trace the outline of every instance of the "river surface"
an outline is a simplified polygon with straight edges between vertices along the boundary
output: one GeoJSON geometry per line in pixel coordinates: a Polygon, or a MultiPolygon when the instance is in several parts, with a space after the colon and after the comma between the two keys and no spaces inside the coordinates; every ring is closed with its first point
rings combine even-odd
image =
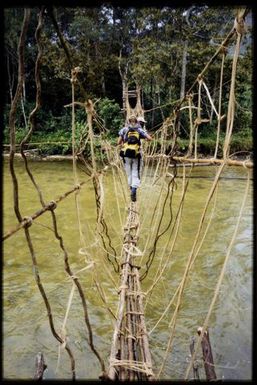
{"type": "MultiPolygon", "coordinates": [[[[31,257],[23,228],[3,242],[3,272],[2,281],[3,293],[2,364],[4,379],[33,379],[36,353],[43,352],[47,366],[44,379],[71,379],[70,362],[66,352],[53,336],[50,329],[45,305],[35,281],[31,257]]],[[[190,358],[190,343],[193,336],[197,338],[197,328],[202,325],[207,314],[236,225],[246,185],[247,171],[244,167],[227,167],[223,173],[219,183],[213,217],[208,231],[188,279],[176,324],[175,336],[161,379],[183,380],[190,358]]],[[[209,321],[209,330],[217,378],[227,380],[250,380],[252,376],[252,291],[253,269],[253,186],[252,180],[235,241],[232,247],[222,284],[209,321]]],[[[114,323],[107,306],[115,313],[117,309],[119,278],[106,258],[102,245],[96,239],[96,209],[92,182],[88,182],[81,190],[79,197],[72,194],[59,203],[56,210],[58,229],[63,238],[72,271],[79,277],[85,294],[96,347],[108,366],[114,323]],[[95,284],[96,280],[102,288],[106,303],[100,298],[95,284]],[[89,258],[94,260],[95,268],[90,267],[89,258]]],[[[162,363],[170,333],[169,325],[175,306],[171,306],[159,324],[153,329],[169,303],[182,277],[198,229],[200,218],[218,167],[195,167],[191,172],[177,239],[162,278],[146,301],[145,314],[154,372],[157,373],[162,363]]],[[[34,221],[30,231],[37,260],[39,274],[50,304],[56,331],[61,330],[72,291],[72,282],[64,270],[63,253],[54,235],[50,211],[34,221]]],[[[75,289],[65,327],[67,339],[76,360],[76,374],[78,379],[98,379],[101,369],[86,340],[88,335],[84,320],[80,297],[75,289]]],[[[107,171],[104,180],[104,217],[107,224],[113,247],[119,257],[122,245],[122,227],[126,220],[129,197],[125,178],[120,180],[111,171],[107,171]]],[[[74,186],[71,161],[49,162],[30,161],[30,167],[42,191],[45,202],[55,199],[74,186]]],[[[138,248],[148,254],[152,249],[150,225],[154,206],[159,194],[165,194],[159,179],[152,185],[153,169],[148,168],[138,195],[141,228],[138,248]]],[[[30,216],[41,208],[37,193],[28,176],[21,161],[16,161],[15,166],[19,184],[20,210],[23,216],[30,216]]],[[[17,222],[13,209],[12,184],[7,160],[3,166],[3,234],[16,226],[17,222]]],[[[164,261],[168,251],[164,247],[169,237],[169,230],[158,241],[156,255],[146,278],[142,282],[142,289],[145,293],[153,282],[163,252],[164,261]]],[[[181,192],[183,168],[179,168],[172,204],[174,219],[181,192]]],[[[205,379],[200,350],[197,355],[201,379],[205,379]]],[[[169,223],[170,211],[167,205],[162,229],[169,223]]],[[[80,181],[88,178],[79,169],[78,176],[80,181]]],[[[214,204],[211,204],[207,214],[208,219],[214,204]]]]}

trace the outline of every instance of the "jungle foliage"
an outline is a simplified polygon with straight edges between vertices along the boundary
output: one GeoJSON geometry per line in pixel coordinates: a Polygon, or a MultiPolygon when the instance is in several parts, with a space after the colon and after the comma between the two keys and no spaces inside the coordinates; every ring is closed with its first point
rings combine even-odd
{"type": "MultiPolygon", "coordinates": [[[[124,124],[124,116],[121,111],[122,105],[122,82],[120,71],[125,71],[129,88],[133,89],[137,83],[142,88],[143,106],[146,112],[147,128],[152,133],[159,128],[163,120],[170,115],[173,107],[180,98],[183,83],[186,91],[212,56],[223,39],[232,28],[237,9],[233,7],[212,7],[204,5],[193,5],[189,7],[114,7],[108,4],[97,7],[46,7],[41,38],[41,45],[43,52],[40,74],[42,87],[42,105],[36,116],[36,126],[31,141],[62,141],[67,143],[58,148],[55,152],[69,153],[71,132],[71,109],[66,107],[71,101],[71,69],[80,66],[79,84],[76,88],[76,100],[83,102],[88,98],[96,102],[96,111],[110,138],[114,140],[120,127],[124,124]],[[59,30],[65,40],[70,54],[69,58],[65,53],[53,21],[57,21],[59,30]],[[182,60],[186,49],[186,73],[182,75],[182,60]]],[[[243,37],[237,72],[236,101],[234,132],[241,140],[241,150],[245,146],[251,149],[252,143],[252,77],[253,61],[251,19],[251,11],[247,18],[247,30],[243,37]]],[[[24,12],[24,8],[4,8],[5,107],[4,112],[4,143],[9,143],[8,120],[10,105],[15,93],[18,79],[18,57],[17,50],[24,12]]],[[[16,115],[17,144],[28,130],[28,118],[35,105],[36,86],[35,81],[35,62],[38,50],[35,37],[39,7],[34,7],[32,13],[28,33],[26,37],[25,62],[25,78],[21,102],[16,115]]],[[[231,75],[233,44],[228,50],[225,61],[222,111],[226,111],[231,75]]],[[[214,103],[218,101],[220,61],[218,59],[206,75],[205,81],[212,92],[214,103]]],[[[199,126],[199,139],[208,148],[214,140],[215,124],[199,126]]],[[[189,134],[189,120],[181,114],[180,142],[187,141],[189,134]]],[[[86,120],[84,109],[76,108],[76,124],[84,124],[86,120]]],[[[213,112],[207,109],[206,113],[210,116],[213,112]]],[[[226,130],[224,124],[220,130],[226,130]]]]}

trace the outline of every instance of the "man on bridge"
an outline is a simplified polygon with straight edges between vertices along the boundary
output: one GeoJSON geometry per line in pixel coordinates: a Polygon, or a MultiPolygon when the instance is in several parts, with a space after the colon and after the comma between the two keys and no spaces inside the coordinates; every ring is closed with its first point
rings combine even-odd
{"type": "Polygon", "coordinates": [[[134,114],[128,120],[129,124],[121,129],[119,132],[118,145],[123,145],[119,155],[123,158],[124,165],[128,180],[131,192],[131,199],[134,203],[136,200],[136,193],[137,189],[140,185],[140,179],[142,167],[142,158],[141,139],[152,140],[151,136],[143,129],[139,123],[139,121],[145,123],[145,119],[141,117],[137,118],[134,114]]]}

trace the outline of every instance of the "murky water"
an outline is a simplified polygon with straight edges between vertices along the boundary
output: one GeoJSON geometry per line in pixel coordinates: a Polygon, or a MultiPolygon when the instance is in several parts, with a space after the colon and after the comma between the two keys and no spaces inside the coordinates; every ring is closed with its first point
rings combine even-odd
{"type": "MultiPolygon", "coordinates": [[[[22,229],[3,243],[3,376],[7,379],[33,379],[36,353],[42,351],[47,364],[46,379],[71,379],[70,362],[66,351],[61,347],[58,366],[58,354],[59,344],[51,333],[44,303],[35,282],[31,258],[22,229]]],[[[207,314],[230,242],[234,232],[246,184],[247,170],[243,168],[229,167],[223,173],[218,187],[216,204],[211,225],[190,273],[177,321],[175,336],[162,377],[166,379],[183,379],[189,361],[191,336],[197,336],[197,328],[202,325],[207,314]]],[[[220,292],[209,322],[209,329],[217,377],[226,379],[249,380],[252,374],[252,288],[253,222],[252,188],[251,184],[236,240],[233,246],[220,292]]],[[[72,271],[78,275],[85,293],[96,346],[108,367],[114,320],[105,307],[110,307],[115,314],[118,298],[119,276],[113,272],[112,266],[108,261],[100,243],[96,243],[96,214],[93,185],[89,181],[81,190],[78,202],[82,236],[79,235],[75,195],[71,195],[58,204],[56,211],[59,232],[63,237],[72,271]],[[79,271],[87,266],[85,250],[94,260],[96,268],[79,271]],[[105,305],[96,288],[95,280],[102,286],[106,300],[105,305]]],[[[142,289],[145,293],[153,282],[161,257],[169,256],[167,267],[151,296],[146,297],[146,307],[145,311],[147,330],[151,331],[169,303],[182,277],[197,231],[201,215],[216,172],[216,167],[196,167],[191,174],[177,239],[171,256],[164,246],[169,238],[169,231],[162,236],[157,245],[156,255],[148,275],[142,283],[142,289]]],[[[61,330],[73,284],[64,269],[63,254],[52,230],[51,216],[49,212],[38,218],[30,228],[41,280],[50,303],[56,330],[61,330]]],[[[88,334],[84,320],[80,297],[75,289],[66,325],[68,340],[76,361],[77,379],[97,379],[101,371],[98,361],[92,353],[86,340],[88,334]]],[[[119,178],[110,171],[104,177],[105,218],[113,245],[119,259],[122,243],[122,225],[126,219],[129,197],[122,194],[119,178]]],[[[31,168],[42,191],[46,202],[56,198],[73,187],[72,162],[57,162],[31,162],[31,168]]],[[[157,198],[167,190],[161,191],[160,179],[151,187],[153,169],[149,170],[139,192],[139,199],[141,228],[138,248],[143,251],[150,232],[149,226],[157,198]]],[[[154,372],[158,372],[162,362],[170,332],[169,325],[174,309],[173,304],[163,319],[149,336],[154,372]]],[[[17,161],[16,168],[19,184],[20,208],[23,216],[30,216],[41,207],[35,190],[24,169],[22,162],[17,161]]],[[[7,163],[4,163],[3,198],[3,233],[14,227],[17,222],[13,211],[12,185],[7,163]]],[[[172,212],[175,217],[181,192],[182,178],[182,167],[178,172],[177,185],[172,202],[172,212]]],[[[170,212],[167,205],[162,230],[169,223],[170,212]]],[[[152,234],[145,249],[146,256],[151,251],[153,238],[152,234]]],[[[199,355],[201,379],[205,378],[200,352],[199,355]]],[[[211,204],[207,214],[208,219],[214,204],[211,204]]],[[[79,171],[80,181],[87,178],[79,171]]],[[[127,184],[124,177],[122,183],[127,184]]]]}

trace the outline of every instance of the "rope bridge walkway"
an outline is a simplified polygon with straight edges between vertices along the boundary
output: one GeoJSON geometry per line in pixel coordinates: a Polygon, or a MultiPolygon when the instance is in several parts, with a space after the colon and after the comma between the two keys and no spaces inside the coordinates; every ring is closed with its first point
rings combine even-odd
{"type": "Polygon", "coordinates": [[[111,350],[110,361],[110,365],[108,373],[108,377],[113,380],[118,379],[123,381],[127,380],[131,381],[135,380],[152,380],[154,377],[152,367],[151,357],[145,323],[143,303],[143,294],[141,290],[139,272],[140,267],[136,262],[141,253],[136,246],[138,237],[139,221],[136,203],[131,202],[128,215],[127,222],[124,229],[124,238],[121,269],[121,285],[119,289],[119,304],[117,314],[117,319],[114,332],[111,350]]]}
{"type": "MultiPolygon", "coordinates": [[[[111,173],[114,188],[118,218],[123,227],[122,212],[127,203],[126,180],[118,149],[103,138],[102,143],[104,150],[100,169],[96,159],[94,125],[101,131],[100,140],[105,130],[102,122],[95,112],[93,102],[88,100],[83,103],[75,101],[75,86],[79,85],[79,67],[73,67],[71,75],[72,100],[68,107],[72,110],[73,187],[62,195],[47,203],[40,188],[30,168],[25,149],[35,125],[35,117],[40,105],[40,65],[42,53],[41,32],[43,24],[44,6],[38,16],[38,26],[35,35],[38,47],[35,76],[37,93],[36,98],[36,105],[29,118],[30,128],[27,135],[20,144],[21,155],[28,175],[37,192],[41,208],[32,215],[24,217],[20,208],[18,181],[15,171],[14,159],[16,146],[15,137],[15,113],[21,93],[24,76],[23,50],[30,17],[30,10],[26,8],[19,46],[19,81],[10,114],[10,158],[9,163],[13,186],[13,205],[18,224],[3,235],[4,242],[23,228],[31,256],[35,280],[46,308],[50,328],[53,336],[66,351],[70,360],[72,378],[76,380],[76,360],[65,331],[65,327],[75,288],[78,291],[82,305],[88,344],[100,365],[103,379],[128,381],[141,380],[155,380],[161,377],[171,351],[176,329],[178,316],[190,273],[211,225],[217,202],[217,187],[224,169],[231,165],[242,166],[247,174],[247,181],[233,234],[227,248],[221,271],[216,284],[212,298],[201,327],[198,331],[199,336],[196,345],[190,347],[191,353],[190,361],[185,372],[185,380],[193,369],[194,378],[200,378],[195,364],[198,348],[202,345],[207,379],[216,379],[208,332],[211,315],[220,289],[231,250],[236,237],[250,185],[250,174],[253,164],[250,157],[244,161],[234,160],[230,148],[234,118],[235,88],[236,69],[245,13],[244,9],[239,12],[232,30],[207,64],[185,96],[175,107],[171,114],[154,134],[154,141],[144,144],[144,172],[142,176],[142,187],[148,183],[149,191],[153,188],[159,189],[155,198],[143,213],[138,202],[130,202],[127,219],[124,228],[121,254],[117,249],[110,235],[111,224],[107,223],[106,216],[107,208],[104,203],[105,195],[105,176],[107,172],[111,173]],[[179,283],[167,306],[151,331],[147,332],[145,316],[145,309],[149,304],[150,297],[166,273],[178,236],[191,171],[195,163],[216,164],[217,170],[200,216],[192,247],[190,251],[179,283]],[[86,270],[96,271],[97,267],[82,229],[80,206],[80,195],[83,187],[91,182],[93,186],[96,210],[96,228],[94,233],[95,241],[99,251],[103,251],[106,257],[103,264],[108,276],[116,285],[115,278],[119,273],[118,304],[116,315],[108,305],[101,282],[94,273],[94,282],[101,300],[115,321],[108,368],[96,347],[93,330],[89,317],[87,300],[79,275],[86,270]],[[30,230],[37,218],[46,213],[50,213],[51,224],[55,238],[62,252],[65,270],[72,283],[72,288],[62,328],[59,332],[55,325],[50,301],[41,278],[37,255],[30,230]],[[60,233],[56,208],[66,197],[74,193],[75,197],[75,208],[77,214],[81,253],[85,255],[86,265],[78,272],[72,271],[68,252],[65,241],[60,233]],[[217,123],[217,137],[215,151],[211,159],[198,159],[198,128],[203,123],[210,123],[210,118],[207,113],[207,104],[212,110],[217,123]],[[168,327],[168,337],[159,372],[152,365],[149,336],[172,308],[172,315],[168,327]],[[221,111],[222,103],[223,68],[228,44],[232,38],[236,38],[236,46],[232,64],[230,92],[227,111],[221,111]],[[206,73],[210,65],[217,59],[221,54],[220,89],[219,98],[216,106],[208,88],[206,73]],[[187,114],[190,125],[188,153],[182,157],[177,155],[178,122],[180,114],[187,114]],[[75,140],[76,125],[75,118],[75,106],[83,108],[87,117],[87,122],[78,144],[75,140]],[[145,293],[141,289],[141,285],[151,270],[151,266],[158,252],[158,264],[150,287],[145,293]],[[177,188],[177,165],[182,165],[183,172],[177,206],[173,207],[174,192],[177,188]],[[221,122],[227,119],[222,158],[218,158],[220,143],[221,122]],[[140,251],[138,244],[140,230],[146,226],[150,228],[144,243],[144,250],[140,251]],[[88,180],[80,182],[78,174],[78,167],[88,176],[88,180]],[[87,145],[90,149],[90,157],[84,157],[83,152],[87,145]],[[151,213],[150,219],[146,225],[146,211],[151,213]],[[189,164],[191,168],[187,176],[185,165],[189,164]],[[169,219],[165,221],[165,212],[169,219]],[[150,182],[146,175],[151,175],[150,182]],[[158,247],[163,240],[162,248],[158,247]]],[[[131,93],[126,87],[123,95],[124,109],[128,117],[131,114],[145,116],[140,100],[140,87],[131,93]],[[137,103],[134,109],[130,108],[129,99],[130,95],[137,96],[137,103]]],[[[42,354],[38,354],[36,377],[41,379],[46,365],[42,354]]],[[[54,15],[50,14],[66,54],[68,49],[54,19],[54,15]]]]}

